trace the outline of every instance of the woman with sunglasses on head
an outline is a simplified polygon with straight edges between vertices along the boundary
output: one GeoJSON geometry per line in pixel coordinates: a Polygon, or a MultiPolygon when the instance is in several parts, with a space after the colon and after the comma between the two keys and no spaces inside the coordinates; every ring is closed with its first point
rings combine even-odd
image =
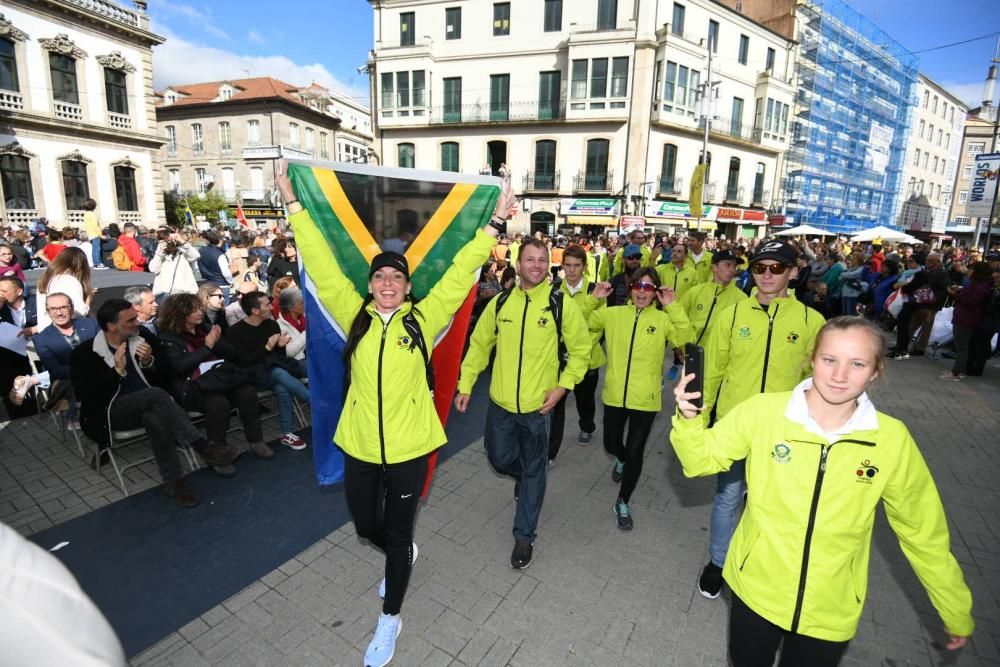
{"type": "Polygon", "coordinates": [[[223,290],[220,286],[209,283],[205,283],[199,289],[197,295],[205,311],[204,328],[209,329],[215,325],[219,326],[223,337],[228,331],[229,325],[226,315],[225,296],[223,290]]]}
{"type": "MultiPolygon", "coordinates": [[[[704,410],[709,426],[745,400],[757,394],[792,390],[805,376],[816,336],[825,321],[822,315],[800,302],[788,289],[789,283],[796,277],[798,252],[785,240],[771,240],[760,244],[750,259],[750,271],[756,287],[751,297],[720,312],[713,327],[702,343],[705,349],[704,410]]],[[[736,461],[729,469],[719,474],[712,513],[708,564],[704,567],[698,583],[700,594],[711,599],[718,597],[722,587],[722,571],[745,490],[745,461],[736,461]]]]}
{"type": "MultiPolygon", "coordinates": [[[[607,370],[602,396],[604,407],[604,449],[615,458],[611,480],[621,484],[614,507],[618,528],[631,531],[634,524],[629,505],[630,499],[641,474],[646,443],[654,420],[662,405],[662,369],[667,348],[680,348],[692,338],[689,321],[672,288],[660,286],[659,275],[655,269],[647,266],[636,273],[630,285],[630,304],[594,309],[587,323],[595,343],[604,337],[607,354],[607,370]]],[[[597,285],[590,298],[605,299],[613,293],[612,284],[605,282],[597,285]]]]}

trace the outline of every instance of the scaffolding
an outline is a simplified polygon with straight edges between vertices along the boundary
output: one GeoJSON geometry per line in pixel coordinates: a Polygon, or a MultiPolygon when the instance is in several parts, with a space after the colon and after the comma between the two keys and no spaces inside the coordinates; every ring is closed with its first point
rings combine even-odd
{"type": "Polygon", "coordinates": [[[915,106],[918,59],[861,14],[839,0],[807,0],[797,4],[800,50],[797,67],[798,82],[792,141],[787,156],[784,189],[785,212],[800,222],[839,232],[849,233],[879,225],[895,227],[909,123],[915,106]]]}

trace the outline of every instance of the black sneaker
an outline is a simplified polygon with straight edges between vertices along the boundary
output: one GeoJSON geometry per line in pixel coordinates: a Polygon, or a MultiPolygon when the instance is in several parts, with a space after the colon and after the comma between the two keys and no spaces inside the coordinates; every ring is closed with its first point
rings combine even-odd
{"type": "Polygon", "coordinates": [[[704,568],[699,579],[698,584],[699,591],[705,598],[714,599],[720,595],[723,583],[722,569],[710,561],[704,568]]]}
{"type": "Polygon", "coordinates": [[[581,432],[578,437],[578,444],[585,444],[591,442],[594,433],[581,432]]]}
{"type": "Polygon", "coordinates": [[[613,483],[620,483],[623,477],[624,463],[616,459],[613,468],[611,476],[613,483]]]}
{"type": "Polygon", "coordinates": [[[531,562],[533,549],[532,545],[528,540],[516,539],[514,548],[511,555],[510,564],[512,568],[522,570],[528,568],[531,562]]]}
{"type": "Polygon", "coordinates": [[[623,530],[632,530],[634,526],[634,523],[629,510],[628,504],[619,498],[614,505],[614,509],[617,519],[617,527],[623,530]]]}

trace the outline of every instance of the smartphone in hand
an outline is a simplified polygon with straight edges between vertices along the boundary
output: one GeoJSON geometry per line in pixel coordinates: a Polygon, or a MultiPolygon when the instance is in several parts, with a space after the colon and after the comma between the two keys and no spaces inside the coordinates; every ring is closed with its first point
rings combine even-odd
{"type": "MultiPolygon", "coordinates": [[[[687,392],[697,392],[704,393],[704,348],[693,343],[687,343],[685,346],[684,363],[684,375],[695,374],[695,376],[687,385],[687,392]]],[[[701,409],[704,405],[704,395],[690,401],[696,407],[701,409]]]]}

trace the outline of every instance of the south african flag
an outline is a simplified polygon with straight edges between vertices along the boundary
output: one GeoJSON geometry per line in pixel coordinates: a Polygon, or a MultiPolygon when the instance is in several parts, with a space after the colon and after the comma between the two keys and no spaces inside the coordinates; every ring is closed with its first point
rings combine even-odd
{"type": "MultiPolygon", "coordinates": [[[[485,225],[495,208],[500,189],[499,178],[343,163],[291,162],[287,170],[298,200],[307,210],[342,270],[354,283],[360,295],[367,292],[369,262],[380,252],[390,250],[406,255],[410,269],[414,298],[423,298],[447,270],[459,250],[485,225]]],[[[302,284],[306,302],[309,377],[313,420],[313,448],[319,484],[334,484],[343,478],[343,455],[332,442],[342,406],[343,376],[342,352],[350,322],[337,322],[319,301],[310,275],[317,276],[329,267],[304,265],[302,284]]],[[[457,383],[463,348],[476,291],[474,284],[466,301],[434,343],[435,402],[440,420],[445,424],[457,383]]]]}

